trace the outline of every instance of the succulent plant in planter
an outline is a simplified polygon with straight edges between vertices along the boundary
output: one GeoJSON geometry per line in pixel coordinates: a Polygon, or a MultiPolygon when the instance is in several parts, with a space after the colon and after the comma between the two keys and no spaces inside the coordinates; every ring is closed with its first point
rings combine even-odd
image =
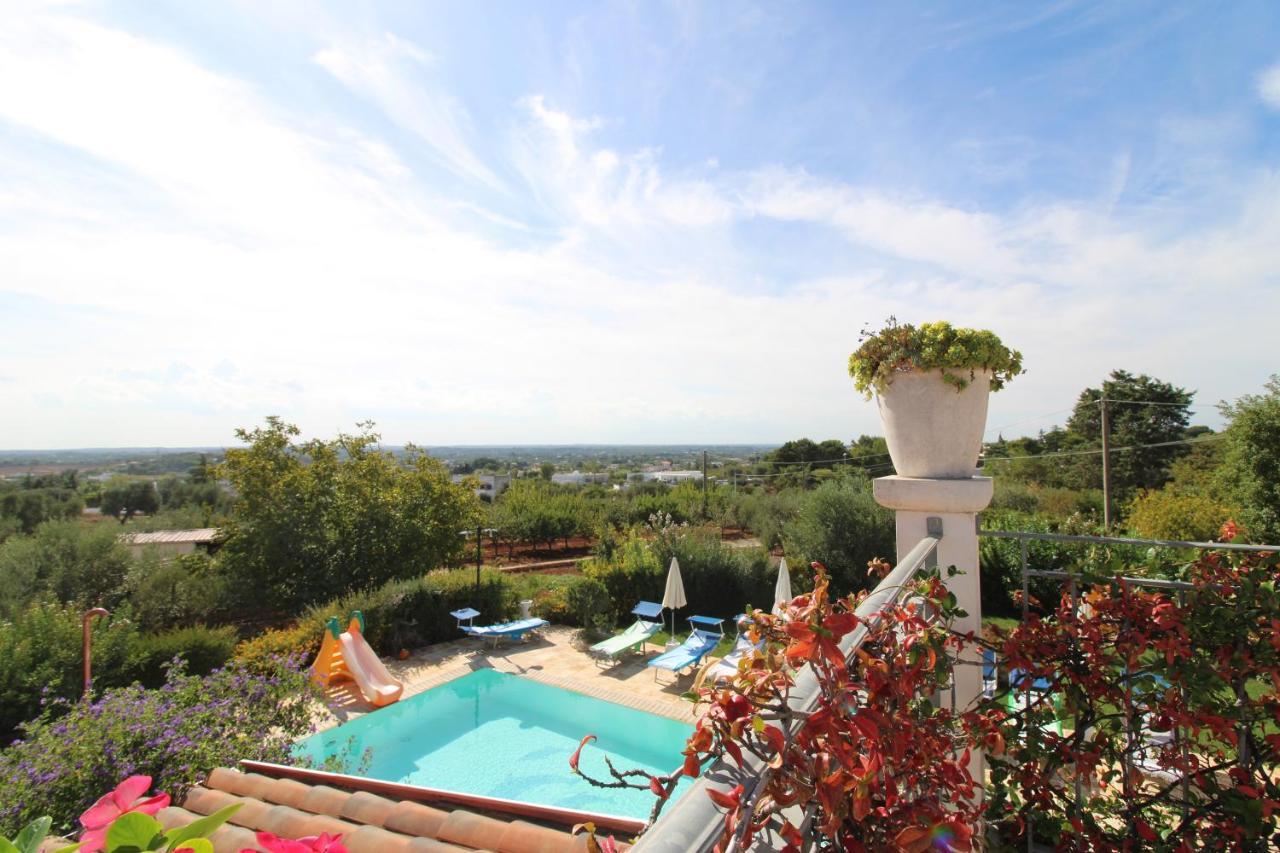
{"type": "Polygon", "coordinates": [[[874,392],[885,429],[886,443],[899,476],[949,479],[973,477],[976,469],[986,417],[989,391],[1001,389],[1013,377],[1023,372],[1020,352],[1008,348],[991,331],[957,328],[944,321],[919,325],[900,324],[891,316],[885,327],[873,333],[864,332],[860,348],[849,357],[849,370],[857,388],[869,399],[874,392]]]}
{"type": "Polygon", "coordinates": [[[1013,377],[1023,372],[1020,352],[1009,348],[991,331],[955,327],[944,321],[922,324],[918,327],[899,323],[891,316],[883,328],[873,333],[864,330],[859,348],[849,357],[849,371],[857,388],[870,400],[873,391],[883,392],[899,373],[914,371],[941,371],[942,380],[960,392],[983,371],[988,372],[990,391],[1000,390],[1013,377]]]}

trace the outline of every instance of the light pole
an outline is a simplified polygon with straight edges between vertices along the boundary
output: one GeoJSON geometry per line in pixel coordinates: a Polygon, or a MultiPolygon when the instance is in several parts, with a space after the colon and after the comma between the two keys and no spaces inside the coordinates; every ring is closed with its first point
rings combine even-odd
{"type": "Polygon", "coordinates": [[[109,612],[104,608],[96,607],[85,612],[82,617],[82,628],[83,632],[82,645],[83,671],[83,689],[82,698],[88,698],[91,682],[91,621],[96,617],[104,617],[109,616],[109,612]]]}

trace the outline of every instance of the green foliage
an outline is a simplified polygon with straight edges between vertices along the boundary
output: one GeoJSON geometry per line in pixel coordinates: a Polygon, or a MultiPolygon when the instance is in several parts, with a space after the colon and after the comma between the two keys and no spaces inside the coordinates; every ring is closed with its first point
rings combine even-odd
{"type": "Polygon", "coordinates": [[[119,599],[130,564],[129,552],[115,540],[118,528],[109,525],[89,526],[74,522],[46,522],[29,536],[12,536],[0,545],[0,617],[12,615],[36,597],[49,596],[59,601],[89,606],[103,604],[110,607],[119,599]]]}
{"type": "MultiPolygon", "coordinates": [[[[1087,388],[1081,394],[1067,425],[1067,432],[1089,447],[1101,447],[1101,399],[1107,399],[1111,447],[1133,447],[1137,449],[1114,453],[1111,460],[1113,489],[1120,495],[1131,494],[1136,490],[1160,488],[1168,480],[1170,467],[1174,460],[1188,452],[1188,446],[1141,447],[1136,446],[1183,440],[1186,436],[1193,393],[1145,375],[1134,375],[1122,370],[1115,370],[1100,388],[1087,388]]],[[[1083,456],[1073,463],[1079,473],[1079,484],[1091,488],[1101,488],[1101,462],[1093,456],[1083,456]]]]}
{"type": "Polygon", "coordinates": [[[849,450],[840,440],[832,439],[816,443],[806,438],[786,442],[780,447],[765,456],[765,461],[775,465],[783,464],[787,465],[808,464],[816,468],[829,468],[850,458],[849,450]]]}
{"type": "MultiPolygon", "coordinates": [[[[7,488],[0,491],[0,521],[10,520],[9,532],[33,533],[41,523],[56,520],[73,520],[79,517],[84,507],[84,502],[74,488],[43,487],[39,488],[7,488]]],[[[6,537],[0,534],[0,542],[6,537]]]]}
{"type": "MultiPolygon", "coordinates": [[[[50,701],[79,699],[82,691],[82,634],[81,611],[77,607],[37,602],[16,614],[11,621],[0,623],[0,742],[5,742],[22,722],[35,718],[50,701]]],[[[94,620],[92,632],[93,683],[95,690],[126,685],[136,680],[151,688],[164,682],[164,668],[177,656],[189,661],[189,672],[203,674],[227,662],[237,641],[234,629],[191,626],[158,634],[144,634],[126,614],[94,620]]]]}
{"type": "Polygon", "coordinates": [[[833,590],[841,596],[873,585],[867,573],[867,562],[875,557],[892,558],[896,548],[893,514],[876,503],[872,497],[869,479],[859,474],[847,474],[805,494],[796,517],[785,525],[783,535],[786,553],[800,558],[795,568],[804,577],[809,563],[816,561],[825,565],[830,573],[833,590]]]}
{"type": "Polygon", "coordinates": [[[51,815],[55,831],[70,832],[81,812],[120,780],[136,774],[153,776],[156,788],[167,792],[178,802],[208,771],[246,758],[287,764],[294,739],[312,731],[310,698],[316,695],[305,670],[278,666],[270,674],[256,675],[234,666],[199,677],[172,670],[163,689],[149,690],[137,685],[110,689],[93,702],[77,702],[25,727],[22,740],[0,752],[0,833],[14,831],[36,816],[51,815]]]}
{"type": "Polygon", "coordinates": [[[564,540],[577,535],[589,535],[595,524],[594,516],[580,491],[571,487],[559,487],[541,480],[523,479],[514,481],[495,503],[490,514],[491,524],[499,529],[501,537],[508,542],[542,543],[550,547],[558,540],[564,540]]]}
{"type": "Polygon", "coordinates": [[[252,669],[258,669],[281,655],[299,654],[309,662],[319,650],[327,619],[336,615],[344,625],[352,611],[360,610],[365,616],[365,637],[378,654],[393,655],[403,648],[413,648],[460,637],[451,611],[470,606],[480,611],[485,619],[500,621],[514,614],[515,600],[510,584],[500,573],[484,571],[478,591],[473,570],[438,571],[419,578],[391,581],[373,590],[352,592],[333,600],[307,609],[294,625],[284,629],[268,631],[242,643],[235,650],[235,659],[252,669]]]}
{"type": "Polygon", "coordinates": [[[226,598],[226,582],[213,560],[206,554],[194,553],[165,558],[150,553],[134,560],[125,584],[127,598],[143,629],[152,631],[212,620],[223,611],[226,598]]]}
{"type": "Polygon", "coordinates": [[[639,600],[661,601],[671,557],[678,558],[688,604],[682,615],[698,614],[730,618],[742,612],[747,604],[770,607],[774,580],[764,552],[757,549],[732,549],[725,546],[712,531],[667,524],[654,530],[650,539],[634,534],[619,545],[611,562],[595,559],[584,565],[584,576],[602,585],[608,596],[609,623],[615,625],[627,620],[629,612],[639,600]]]}
{"type": "Polygon", "coordinates": [[[1008,380],[1023,372],[1020,352],[1008,348],[990,331],[953,327],[947,322],[924,323],[918,328],[910,324],[899,325],[891,316],[885,327],[873,333],[864,330],[859,348],[849,357],[849,373],[854,378],[857,389],[870,398],[872,391],[882,392],[898,372],[942,370],[943,380],[961,390],[974,379],[978,370],[990,371],[990,390],[999,391],[1008,380]]]}
{"type": "Polygon", "coordinates": [[[590,578],[577,578],[575,582],[566,588],[566,603],[569,611],[573,616],[577,625],[588,628],[607,628],[610,603],[607,589],[600,581],[590,578]]]}
{"type": "Polygon", "coordinates": [[[1218,486],[1232,502],[1242,508],[1241,522],[1247,535],[1254,541],[1270,543],[1280,542],[1280,375],[1273,375],[1265,384],[1263,393],[1243,396],[1233,403],[1222,406],[1223,415],[1229,420],[1225,442],[1226,446],[1218,478],[1218,486]]]}
{"type": "MultiPolygon", "coordinates": [[[[10,621],[0,625],[0,743],[7,742],[19,724],[40,715],[43,703],[59,699],[79,698],[82,688],[82,631],[79,608],[48,603],[36,603],[15,614],[10,621]]],[[[126,619],[100,619],[95,622],[92,633],[95,686],[118,686],[131,681],[131,659],[138,642],[138,627],[126,619]]]]}
{"type": "Polygon", "coordinates": [[[232,656],[238,642],[236,630],[230,626],[215,628],[192,626],[158,633],[139,635],[132,648],[127,668],[128,675],[148,687],[156,687],[164,682],[166,670],[176,658],[185,661],[187,673],[202,675],[224,665],[232,656]]]}
{"type": "Polygon", "coordinates": [[[466,486],[452,484],[444,465],[412,446],[401,460],[377,447],[378,438],[365,423],[358,434],[296,443],[298,429],[272,416],[263,428],[236,431],[247,447],[228,451],[222,470],[238,494],[219,559],[233,587],[243,593],[246,605],[283,610],[323,601],[353,589],[376,587],[396,578],[412,578],[459,557],[463,543],[458,531],[473,526],[480,516],[480,503],[466,486]]]}
{"type": "Polygon", "coordinates": [[[805,493],[799,489],[788,489],[776,492],[740,492],[734,499],[736,516],[742,524],[751,530],[767,549],[772,549],[783,544],[783,532],[786,525],[798,516],[805,501],[805,493]]]}
{"type": "Polygon", "coordinates": [[[128,521],[138,513],[155,513],[160,507],[160,498],[153,481],[148,479],[114,478],[104,486],[99,499],[99,505],[103,515],[119,519],[122,524],[128,521]]]}
{"type": "Polygon", "coordinates": [[[1136,536],[1148,538],[1199,541],[1210,541],[1216,538],[1223,525],[1233,513],[1206,495],[1181,494],[1174,488],[1167,487],[1163,489],[1144,492],[1132,501],[1126,513],[1126,523],[1136,536]]]}

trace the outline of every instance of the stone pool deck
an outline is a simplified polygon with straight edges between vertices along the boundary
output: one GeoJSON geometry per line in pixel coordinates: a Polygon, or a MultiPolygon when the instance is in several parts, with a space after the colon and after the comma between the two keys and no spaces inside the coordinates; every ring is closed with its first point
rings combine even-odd
{"type": "MultiPolygon", "coordinates": [[[[662,651],[657,645],[647,643],[644,653],[629,653],[617,663],[607,667],[597,664],[579,630],[551,625],[522,642],[504,643],[495,648],[487,641],[470,637],[421,649],[405,660],[384,661],[393,676],[405,683],[404,699],[482,668],[490,668],[690,724],[695,720],[693,703],[681,698],[694,682],[692,673],[677,677],[666,671],[658,671],[658,681],[644,663],[662,651]]],[[[328,711],[316,722],[321,729],[342,723],[374,710],[352,683],[343,683],[328,689],[328,711]]]]}

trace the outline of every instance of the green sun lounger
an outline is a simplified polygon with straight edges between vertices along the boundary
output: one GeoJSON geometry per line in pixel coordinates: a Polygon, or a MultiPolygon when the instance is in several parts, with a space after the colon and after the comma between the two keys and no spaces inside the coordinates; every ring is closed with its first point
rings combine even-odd
{"type": "Polygon", "coordinates": [[[590,647],[590,651],[603,660],[613,663],[625,652],[632,649],[643,650],[644,643],[661,629],[661,622],[648,621],[661,615],[661,604],[642,601],[631,612],[638,617],[635,622],[622,632],[590,647]]]}

